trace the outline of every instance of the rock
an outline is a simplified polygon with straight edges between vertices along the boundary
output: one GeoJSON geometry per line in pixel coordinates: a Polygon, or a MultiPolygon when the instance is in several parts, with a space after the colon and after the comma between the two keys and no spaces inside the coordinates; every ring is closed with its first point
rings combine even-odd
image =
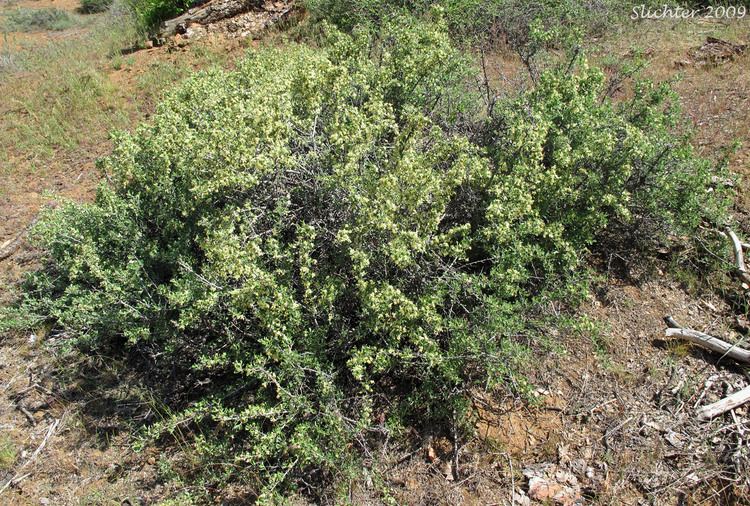
{"type": "Polygon", "coordinates": [[[669,431],[664,437],[670,444],[676,448],[680,449],[685,446],[684,441],[684,436],[681,435],[673,431],[669,431]]]}
{"type": "Polygon", "coordinates": [[[550,499],[559,492],[561,491],[562,487],[558,484],[553,483],[543,478],[536,477],[532,477],[529,481],[528,495],[533,499],[540,501],[546,501],[550,499]]]}
{"type": "Polygon", "coordinates": [[[571,462],[570,466],[573,472],[580,476],[584,476],[588,467],[585,459],[576,459],[571,462]]]}
{"type": "Polygon", "coordinates": [[[512,496],[512,502],[513,506],[530,506],[531,502],[530,498],[522,492],[514,492],[512,496]]]}
{"type": "Polygon", "coordinates": [[[50,504],[51,502],[49,498],[45,497],[41,497],[39,500],[40,504],[44,506],[46,506],[50,504]]]}
{"type": "Polygon", "coordinates": [[[528,491],[528,497],[539,502],[553,503],[562,506],[570,506],[580,503],[581,499],[580,487],[577,477],[571,473],[563,470],[552,464],[539,464],[525,468],[523,474],[529,478],[528,491]]]}

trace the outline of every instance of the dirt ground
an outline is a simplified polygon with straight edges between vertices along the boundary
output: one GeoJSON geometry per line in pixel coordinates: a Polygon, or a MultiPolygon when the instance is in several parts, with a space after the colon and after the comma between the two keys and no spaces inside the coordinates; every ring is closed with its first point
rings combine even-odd
{"type": "MultiPolygon", "coordinates": [[[[598,285],[580,313],[597,324],[584,332],[550,330],[549,344],[537,350],[540,365],[530,377],[536,402],[526,402],[510,397],[503,399],[476,392],[476,438],[462,444],[455,460],[452,442],[438,438],[403,456],[393,454],[388,483],[398,503],[488,505],[515,504],[655,504],[750,504],[750,409],[746,405],[710,422],[696,422],[694,409],[748,385],[750,375],[730,361],[664,337],[664,316],[669,314],[685,326],[743,343],[747,333],[726,302],[714,294],[697,297],[664,274],[644,283],[627,282],[614,275],[598,285]]],[[[133,418],[153,401],[104,357],[72,360],[61,355],[62,338],[41,329],[30,335],[4,335],[0,347],[0,504],[59,505],[155,504],[166,495],[179,492],[180,484],[168,479],[172,453],[154,447],[135,453],[131,431],[141,420],[133,418]]],[[[682,23],[666,26],[653,23],[599,44],[593,60],[608,54],[624,56],[637,43],[650,63],[648,74],[660,80],[682,75],[676,87],[696,132],[695,148],[712,158],[737,138],[746,142],[731,159],[731,168],[739,178],[738,216],[750,208],[750,192],[745,177],[750,169],[750,50],[721,62],[704,62],[697,51],[710,35],[746,45],[750,38],[749,24],[682,23]]],[[[0,244],[19,238],[19,247],[0,263],[0,304],[9,302],[23,273],[38,264],[38,254],[24,242],[24,232],[45,203],[44,192],[85,201],[91,198],[100,177],[93,163],[111,148],[105,133],[98,132],[76,149],[60,150],[39,164],[32,153],[15,150],[6,153],[0,193],[0,244]]],[[[231,35],[214,34],[199,41],[178,38],[161,47],[134,51],[120,68],[108,68],[105,75],[122,100],[138,104],[128,109],[131,125],[148,118],[156,98],[139,94],[139,84],[154,65],[175,65],[180,59],[193,58],[190,47],[224,53],[226,62],[254,43],[231,35]]],[[[0,10],[20,6],[76,9],[76,0],[25,0],[21,3],[0,3],[0,10]]],[[[364,485],[350,491],[353,504],[378,504],[373,490],[364,485]]],[[[10,39],[34,45],[66,34],[30,33],[10,39]]],[[[495,64],[516,65],[511,55],[496,55],[495,64]]],[[[15,107],[0,100],[0,113],[15,107]]],[[[231,490],[217,502],[233,500],[231,490]]],[[[741,235],[750,238],[750,226],[741,235]]]]}

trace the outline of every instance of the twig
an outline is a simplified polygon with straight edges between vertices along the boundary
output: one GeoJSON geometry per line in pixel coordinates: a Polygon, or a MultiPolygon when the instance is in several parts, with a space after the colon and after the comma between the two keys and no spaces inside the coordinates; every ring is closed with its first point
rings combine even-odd
{"type": "Polygon", "coordinates": [[[32,414],[21,402],[17,402],[15,405],[18,410],[24,415],[32,426],[36,426],[37,422],[33,415],[32,414]]]}
{"type": "Polygon", "coordinates": [[[50,425],[47,431],[46,436],[28,460],[21,465],[16,473],[0,490],[0,496],[9,487],[18,483],[32,473],[21,475],[21,471],[32,462],[33,462],[43,449],[54,432],[60,423],[60,419],[55,419],[50,425]]]}

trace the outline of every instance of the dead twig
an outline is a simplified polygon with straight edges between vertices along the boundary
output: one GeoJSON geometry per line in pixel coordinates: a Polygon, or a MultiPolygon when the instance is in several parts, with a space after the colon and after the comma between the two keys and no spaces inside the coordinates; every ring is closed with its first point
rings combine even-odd
{"type": "MultiPolygon", "coordinates": [[[[722,358],[726,356],[743,363],[750,364],[750,350],[746,350],[717,338],[692,329],[680,328],[679,324],[670,316],[665,316],[664,320],[668,327],[665,332],[667,336],[675,336],[685,339],[706,349],[722,354],[722,358]]],[[[716,402],[702,407],[697,410],[697,418],[702,421],[708,420],[735,408],[750,401],[750,386],[747,387],[716,402]]],[[[739,265],[744,268],[744,263],[739,242],[731,230],[727,229],[728,233],[732,236],[735,249],[739,248],[740,252],[736,257],[739,265]]],[[[699,402],[709,385],[707,385],[697,402],[699,402]]]]}
{"type": "Polygon", "coordinates": [[[0,495],[11,486],[14,486],[31,474],[30,472],[23,475],[21,473],[28,465],[34,461],[44,448],[51,437],[57,428],[61,420],[56,418],[50,425],[44,438],[40,444],[28,460],[21,465],[13,477],[0,488],[0,495]]]}
{"type": "Polygon", "coordinates": [[[18,410],[24,415],[32,426],[36,426],[37,422],[33,415],[21,402],[17,402],[15,405],[18,410]]]}

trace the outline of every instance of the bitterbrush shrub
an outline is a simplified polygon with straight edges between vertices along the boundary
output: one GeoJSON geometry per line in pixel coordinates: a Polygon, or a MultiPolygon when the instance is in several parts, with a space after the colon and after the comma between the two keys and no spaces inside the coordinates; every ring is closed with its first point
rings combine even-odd
{"type": "Polygon", "coordinates": [[[503,106],[471,139],[450,128],[451,118],[472,116],[476,96],[462,91],[469,69],[440,26],[402,21],[387,25],[380,37],[335,35],[327,48],[290,47],[254,51],[233,70],[201,72],[167,96],[151,120],[132,134],[117,134],[113,152],[101,165],[108,178],[91,204],[66,203],[44,215],[33,234],[48,256],[48,267],[31,277],[19,320],[5,319],[16,326],[44,320],[61,329],[81,348],[150,357],[155,377],[168,371],[195,388],[193,396],[149,429],[150,435],[191,431],[212,485],[238,479],[261,500],[272,501],[299,486],[315,488],[363,471],[355,463],[387,436],[397,436],[403,427],[435,427],[464,416],[472,389],[496,387],[517,371],[526,353],[515,337],[527,334],[525,307],[564,285],[610,225],[648,218],[668,230],[687,229],[720,216],[723,196],[710,188],[711,169],[675,140],[676,152],[659,155],[669,136],[663,99],[643,88],[630,103],[617,107],[601,97],[603,75],[582,65],[577,73],[545,73],[536,89],[503,106]]]}
{"type": "Polygon", "coordinates": [[[346,32],[364,24],[378,26],[387,22],[396,13],[423,17],[437,14],[445,20],[455,41],[467,45],[493,45],[505,43],[526,53],[530,46],[535,44],[533,29],[543,29],[555,35],[555,44],[574,34],[596,36],[613,29],[611,19],[623,19],[630,14],[630,10],[614,0],[419,0],[412,1],[394,0],[305,0],[304,4],[314,19],[327,20],[346,32]]]}

